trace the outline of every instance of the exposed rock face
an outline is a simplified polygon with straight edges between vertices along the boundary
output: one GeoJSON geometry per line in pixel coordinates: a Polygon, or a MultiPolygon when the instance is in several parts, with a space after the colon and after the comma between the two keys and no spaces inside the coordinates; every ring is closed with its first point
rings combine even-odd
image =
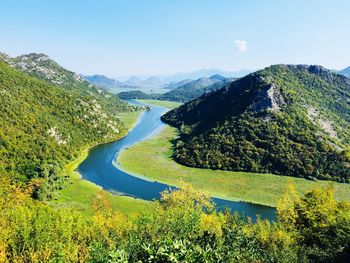
{"type": "Polygon", "coordinates": [[[278,91],[277,87],[273,84],[268,84],[265,88],[258,92],[258,93],[254,100],[253,104],[250,105],[249,109],[256,112],[267,111],[279,111],[280,109],[286,102],[283,96],[278,91]]]}
{"type": "Polygon", "coordinates": [[[40,54],[32,53],[15,57],[11,57],[5,54],[1,53],[0,55],[0,59],[6,62],[11,66],[17,69],[25,72],[30,75],[46,80],[56,85],[63,85],[72,86],[72,84],[76,86],[82,85],[83,79],[79,75],[63,68],[61,66],[44,54],[40,54]]]}
{"type": "Polygon", "coordinates": [[[63,145],[67,144],[67,141],[63,139],[62,138],[62,134],[59,133],[56,127],[51,127],[47,132],[50,136],[54,138],[58,144],[59,145],[63,144],[63,145]]]}
{"type": "Polygon", "coordinates": [[[318,125],[327,133],[328,133],[331,138],[338,138],[337,134],[333,127],[333,122],[328,120],[322,116],[321,115],[319,111],[313,107],[309,107],[307,111],[307,115],[310,120],[318,125]]]}

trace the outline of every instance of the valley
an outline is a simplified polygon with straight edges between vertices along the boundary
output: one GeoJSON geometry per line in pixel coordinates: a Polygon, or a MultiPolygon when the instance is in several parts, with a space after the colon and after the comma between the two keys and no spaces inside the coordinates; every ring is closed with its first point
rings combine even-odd
{"type": "MultiPolygon", "coordinates": [[[[287,176],[281,176],[269,174],[242,172],[235,172],[215,170],[194,168],[184,166],[175,162],[172,157],[173,153],[173,140],[178,137],[178,132],[173,128],[167,126],[157,134],[122,150],[118,157],[117,162],[119,163],[118,168],[143,179],[155,181],[175,186],[179,186],[181,180],[192,185],[209,195],[233,201],[241,201],[275,207],[282,196],[289,181],[293,184],[300,195],[315,188],[332,185],[335,190],[335,196],[337,200],[350,201],[350,185],[332,182],[322,181],[316,182],[309,180],[287,176]]],[[[98,186],[101,182],[95,180],[96,185],[83,180],[74,171],[78,166],[87,156],[85,151],[85,156],[79,161],[68,166],[72,177],[73,184],[62,191],[62,198],[57,203],[66,204],[72,204],[76,203],[89,208],[95,194],[102,189],[98,186]],[[82,191],[86,193],[92,192],[90,196],[76,194],[82,191]],[[84,200],[79,200],[82,196],[88,197],[84,200]]],[[[150,203],[133,198],[115,195],[108,195],[114,207],[118,210],[134,215],[143,210],[151,207],[150,203]]],[[[138,100],[142,103],[164,107],[170,110],[178,107],[182,104],[174,102],[159,100],[138,100]]],[[[123,121],[130,122],[129,129],[132,129],[140,113],[135,112],[131,114],[127,114],[123,121]]],[[[113,175],[111,177],[117,176],[116,172],[108,171],[105,176],[113,175]]],[[[102,183],[106,188],[106,183],[102,183]]],[[[113,192],[115,188],[109,190],[113,192]]],[[[114,180],[108,179],[109,182],[114,180]]]]}
{"type": "MultiPolygon", "coordinates": [[[[91,148],[87,148],[81,152],[81,155],[75,160],[66,165],[61,173],[69,177],[69,182],[61,192],[58,198],[50,201],[50,205],[57,207],[70,207],[78,210],[89,216],[93,215],[93,202],[99,194],[103,193],[111,204],[112,208],[117,211],[120,211],[127,214],[132,217],[136,217],[143,211],[152,209],[152,203],[140,199],[136,199],[132,197],[115,195],[107,191],[104,191],[102,187],[98,185],[83,179],[77,170],[79,165],[88,157],[91,148]]],[[[129,113],[125,113],[119,116],[127,126],[130,131],[133,127],[134,128],[141,112],[139,111],[129,113]]]]}
{"type": "Polygon", "coordinates": [[[350,51],[349,18],[350,0],[323,1],[312,0],[278,1],[183,0],[173,1],[75,1],[2,0],[0,10],[0,191],[0,263],[248,263],[348,263],[350,256],[350,51]]]}
{"type": "MultiPolygon", "coordinates": [[[[140,95],[144,99],[123,101],[108,91],[78,78],[76,74],[63,68],[43,54],[31,54],[12,59],[7,57],[0,64],[1,111],[0,142],[0,207],[3,212],[0,216],[0,258],[24,258],[31,263],[30,258],[54,258],[58,252],[65,261],[100,261],[101,256],[120,253],[124,262],[134,262],[136,248],[138,258],[147,258],[154,253],[145,248],[145,243],[156,248],[170,238],[166,246],[171,248],[184,241],[202,254],[202,242],[211,242],[228,252],[217,254],[231,262],[233,251],[246,259],[271,259],[271,253],[276,253],[275,259],[308,258],[315,257],[313,248],[295,234],[313,238],[324,229],[340,229],[336,239],[327,233],[321,237],[327,240],[326,254],[316,257],[333,258],[342,253],[334,250],[334,245],[343,244],[347,237],[346,229],[349,216],[350,192],[347,170],[348,124],[348,79],[314,66],[275,66],[237,80],[219,80],[194,94],[190,84],[175,96],[197,96],[192,100],[182,99],[168,100],[140,95]],[[295,158],[296,154],[314,155],[316,161],[324,166],[303,166],[293,161],[305,162],[311,159],[295,158]],[[304,233],[305,220],[317,221],[320,216],[332,221],[314,226],[312,232],[304,233]],[[280,164],[286,161],[288,165],[271,166],[265,162],[251,163],[262,159],[256,154],[265,152],[272,155],[266,160],[280,164]],[[267,248],[268,240],[277,238],[278,248],[267,248]],[[278,140],[266,149],[266,139],[278,140]],[[279,175],[270,172],[271,167],[278,168],[279,175]],[[236,160],[242,160],[245,165],[236,167],[236,160]],[[231,153],[239,149],[239,158],[231,153]],[[230,232],[239,238],[232,241],[230,232]],[[257,243],[245,245],[252,240],[257,243]],[[22,244],[27,244],[23,253],[22,244]],[[317,99],[310,99],[315,93],[317,99]]],[[[215,251],[209,262],[217,261],[215,251]]],[[[159,262],[170,262],[167,256],[159,262]]]]}

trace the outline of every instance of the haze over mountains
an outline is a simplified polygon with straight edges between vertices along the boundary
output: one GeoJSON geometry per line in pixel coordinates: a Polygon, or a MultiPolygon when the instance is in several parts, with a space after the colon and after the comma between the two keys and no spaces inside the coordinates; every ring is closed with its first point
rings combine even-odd
{"type": "Polygon", "coordinates": [[[234,78],[226,78],[220,75],[216,74],[208,78],[204,77],[196,80],[186,80],[175,83],[168,87],[168,89],[171,88],[171,90],[163,94],[155,94],[153,93],[149,94],[140,90],[135,90],[123,92],[119,92],[118,96],[123,99],[153,99],[173,101],[180,102],[186,102],[196,98],[202,95],[202,94],[217,90],[226,86],[236,79],[234,78]]]}
{"type": "Polygon", "coordinates": [[[225,78],[237,78],[242,77],[252,72],[251,70],[242,70],[233,72],[227,71],[223,71],[216,69],[204,69],[200,70],[187,73],[178,73],[171,75],[166,75],[143,77],[133,76],[123,81],[118,80],[101,75],[94,75],[88,76],[80,75],[85,79],[90,82],[94,84],[108,89],[129,88],[162,87],[172,89],[176,88],[193,81],[202,78],[209,78],[216,75],[225,78]]]}

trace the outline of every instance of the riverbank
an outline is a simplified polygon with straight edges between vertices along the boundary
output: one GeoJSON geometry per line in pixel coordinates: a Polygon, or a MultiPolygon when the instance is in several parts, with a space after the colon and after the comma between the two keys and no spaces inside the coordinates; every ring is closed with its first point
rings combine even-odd
{"type": "MultiPolygon", "coordinates": [[[[94,200],[99,192],[103,191],[106,197],[110,202],[113,209],[121,211],[131,216],[135,216],[141,212],[152,208],[152,203],[147,201],[130,197],[114,195],[107,191],[104,191],[103,188],[93,183],[83,179],[80,174],[76,171],[78,166],[87,158],[89,151],[94,146],[83,150],[78,158],[64,167],[63,173],[70,178],[66,187],[60,191],[60,195],[58,199],[49,203],[55,206],[60,206],[73,207],[87,214],[92,214],[92,205],[94,200]]],[[[118,116],[125,124],[130,131],[136,124],[142,111],[136,111],[132,112],[123,113],[118,116]]]]}
{"type": "Polygon", "coordinates": [[[177,163],[171,158],[172,152],[172,145],[171,140],[176,137],[176,129],[166,126],[167,127],[155,136],[151,138],[126,149],[119,156],[118,161],[125,171],[131,174],[134,174],[167,184],[178,186],[181,179],[199,189],[212,196],[218,197],[234,201],[242,201],[274,207],[284,192],[287,182],[290,181],[294,184],[298,192],[301,194],[315,187],[324,187],[330,184],[334,186],[337,199],[350,201],[350,185],[324,181],[320,181],[316,182],[299,178],[267,174],[263,174],[240,172],[234,172],[194,168],[184,166],[177,163]]]}

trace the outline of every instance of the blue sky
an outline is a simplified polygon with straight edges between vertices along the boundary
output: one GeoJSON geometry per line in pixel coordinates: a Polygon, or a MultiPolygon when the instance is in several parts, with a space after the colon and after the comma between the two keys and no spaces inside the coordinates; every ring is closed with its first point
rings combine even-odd
{"type": "Polygon", "coordinates": [[[133,75],[155,75],[196,70],[202,68],[218,68],[224,70],[257,69],[276,63],[320,64],[333,69],[341,69],[350,65],[350,1],[346,0],[327,1],[323,0],[185,0],[55,0],[48,1],[39,0],[1,0],[0,9],[0,50],[13,56],[31,52],[45,53],[66,67],[79,73],[89,74],[98,73],[110,76],[133,75]]]}

